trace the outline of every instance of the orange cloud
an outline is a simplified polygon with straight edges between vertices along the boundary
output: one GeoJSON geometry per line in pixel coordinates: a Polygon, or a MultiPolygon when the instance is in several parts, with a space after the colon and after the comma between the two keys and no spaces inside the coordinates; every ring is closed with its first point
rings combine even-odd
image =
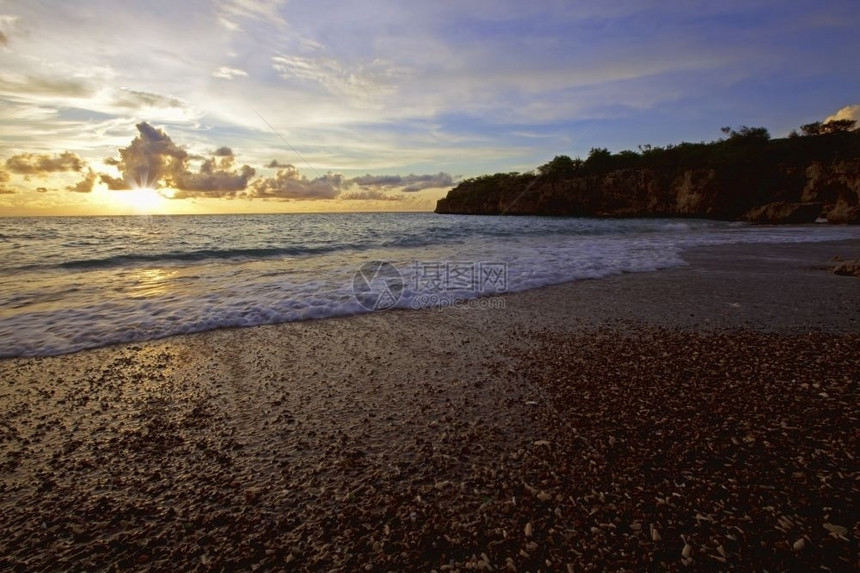
{"type": "Polygon", "coordinates": [[[78,193],[87,193],[91,192],[98,176],[91,168],[83,179],[78,182],[74,185],[66,187],[66,190],[78,193]]]}
{"type": "Polygon", "coordinates": [[[11,189],[6,188],[5,184],[9,181],[11,177],[9,173],[3,170],[0,170],[0,194],[12,194],[16,192],[11,189]]]}
{"type": "Polygon", "coordinates": [[[852,120],[860,122],[860,103],[843,107],[834,114],[825,119],[824,123],[835,120],[852,120]]]}
{"type": "Polygon", "coordinates": [[[86,166],[86,162],[76,154],[68,151],[54,156],[47,154],[22,153],[13,156],[6,160],[6,168],[10,171],[17,174],[42,176],[48,173],[71,171],[80,171],[86,166]]]}

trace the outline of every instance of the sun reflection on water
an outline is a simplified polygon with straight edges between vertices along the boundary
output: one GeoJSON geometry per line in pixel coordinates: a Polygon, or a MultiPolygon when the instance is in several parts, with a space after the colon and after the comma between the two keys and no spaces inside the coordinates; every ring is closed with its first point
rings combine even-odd
{"type": "Polygon", "coordinates": [[[136,298],[145,298],[165,294],[172,290],[171,283],[178,271],[160,268],[138,269],[132,277],[132,283],[135,286],[131,290],[130,295],[136,298]]]}

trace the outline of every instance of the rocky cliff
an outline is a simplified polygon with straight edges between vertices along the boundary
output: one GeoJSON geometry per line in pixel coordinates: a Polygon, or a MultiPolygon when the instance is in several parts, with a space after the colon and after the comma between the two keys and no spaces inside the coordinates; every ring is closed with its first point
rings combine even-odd
{"type": "Polygon", "coordinates": [[[758,149],[753,153],[710,166],[668,166],[616,169],[598,173],[579,172],[562,177],[530,174],[500,174],[464,181],[437,202],[436,213],[622,217],[683,217],[749,221],[765,223],[800,223],[813,222],[822,217],[833,223],[860,223],[860,153],[842,153],[840,157],[806,157],[796,152],[799,144],[771,144],[775,149],[758,149]]]}

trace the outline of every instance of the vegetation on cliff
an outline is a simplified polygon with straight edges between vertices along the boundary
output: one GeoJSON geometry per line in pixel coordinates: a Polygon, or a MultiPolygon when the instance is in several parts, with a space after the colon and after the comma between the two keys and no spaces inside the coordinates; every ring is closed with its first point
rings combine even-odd
{"type": "Polygon", "coordinates": [[[615,154],[604,148],[593,148],[585,160],[561,155],[527,173],[498,173],[464,180],[437,204],[436,213],[573,215],[578,216],[675,216],[726,219],[759,219],[763,222],[798,222],[798,212],[802,221],[832,214],[833,222],[857,222],[860,217],[860,130],[854,130],[854,121],[841,120],[801,126],[802,136],[794,132],[786,139],[772,139],[764,127],[723,128],[724,138],[708,143],[684,143],[662,147],[641,144],[638,152],[627,150],[615,154]],[[774,220],[789,212],[786,221],[774,220]],[[803,209],[790,207],[803,202],[803,209]]]}

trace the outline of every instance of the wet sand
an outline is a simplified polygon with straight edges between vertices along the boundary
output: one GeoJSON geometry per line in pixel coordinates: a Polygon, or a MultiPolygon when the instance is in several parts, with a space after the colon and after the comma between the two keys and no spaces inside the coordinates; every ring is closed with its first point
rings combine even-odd
{"type": "Polygon", "coordinates": [[[860,241],[813,245],[737,246],[689,250],[684,268],[566,284],[502,297],[505,307],[386,312],[342,319],[217,331],[55,357],[0,360],[0,565],[9,570],[206,570],[241,569],[336,570],[492,570],[545,571],[624,569],[849,569],[858,566],[858,381],[860,377],[860,279],[830,273],[830,258],[860,259],[860,241]]]}

